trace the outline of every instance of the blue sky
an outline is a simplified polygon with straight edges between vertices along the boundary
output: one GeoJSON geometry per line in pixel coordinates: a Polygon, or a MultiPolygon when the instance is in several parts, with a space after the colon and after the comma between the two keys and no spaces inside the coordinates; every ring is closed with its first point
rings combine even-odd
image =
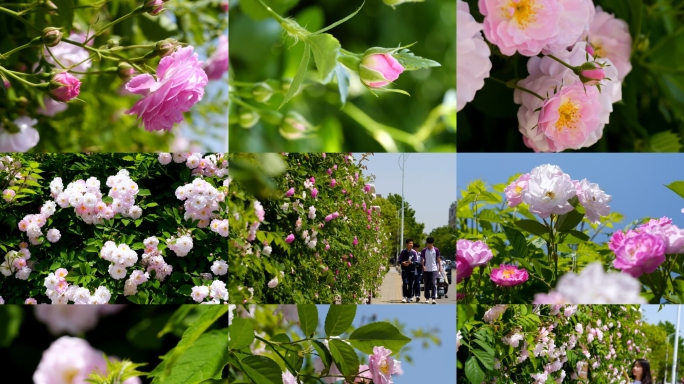
{"type": "Polygon", "coordinates": [[[459,193],[472,180],[481,179],[491,184],[505,183],[513,174],[530,172],[536,165],[551,164],[560,166],[562,170],[576,180],[587,178],[590,182],[597,183],[608,194],[612,195],[611,211],[622,213],[626,219],[617,228],[622,228],[632,221],[645,217],[658,218],[664,216],[670,217],[680,227],[684,227],[684,214],[680,211],[684,205],[684,200],[663,185],[684,179],[683,157],[679,154],[609,154],[575,153],[547,154],[529,153],[531,154],[458,154],[458,167],[457,182],[459,193]]]}
{"type": "MultiPolygon", "coordinates": [[[[441,340],[441,346],[436,346],[432,343],[428,349],[422,349],[422,341],[411,341],[407,346],[411,348],[409,353],[413,359],[413,363],[402,362],[403,376],[393,376],[393,382],[397,384],[440,383],[446,383],[455,382],[456,372],[455,358],[456,354],[455,340],[456,336],[456,309],[453,305],[421,306],[417,309],[412,305],[391,304],[389,305],[358,305],[354,326],[358,327],[364,317],[367,319],[374,315],[378,316],[375,321],[392,321],[397,319],[406,326],[405,332],[420,328],[424,330],[439,329],[439,336],[441,340]]],[[[324,324],[329,305],[318,305],[320,325],[324,324]]]]}
{"type": "MultiPolygon", "coordinates": [[[[449,205],[456,200],[456,154],[449,154],[415,153],[409,155],[405,163],[404,180],[404,198],[416,212],[416,220],[425,224],[425,232],[429,233],[432,229],[448,224],[449,205]]],[[[375,191],[385,197],[390,193],[401,194],[402,173],[397,162],[402,154],[388,153],[376,153],[365,163],[368,167],[367,173],[376,175],[375,191]]],[[[355,153],[354,158],[359,159],[361,155],[355,153]]]]}

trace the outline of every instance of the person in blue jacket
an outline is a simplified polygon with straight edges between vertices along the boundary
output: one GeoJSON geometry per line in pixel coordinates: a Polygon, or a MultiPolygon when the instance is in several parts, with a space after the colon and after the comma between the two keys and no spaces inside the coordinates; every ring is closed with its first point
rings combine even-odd
{"type": "Polygon", "coordinates": [[[399,261],[401,265],[402,283],[402,292],[403,296],[402,303],[406,303],[413,300],[413,287],[415,274],[414,273],[415,268],[412,263],[414,253],[413,250],[413,239],[406,239],[406,249],[402,250],[399,257],[399,261]]]}
{"type": "Polygon", "coordinates": [[[427,245],[422,251],[421,254],[425,284],[424,292],[426,300],[426,304],[436,304],[437,293],[436,292],[436,284],[437,278],[441,272],[441,259],[439,249],[434,246],[434,237],[428,237],[426,241],[427,245]]]}

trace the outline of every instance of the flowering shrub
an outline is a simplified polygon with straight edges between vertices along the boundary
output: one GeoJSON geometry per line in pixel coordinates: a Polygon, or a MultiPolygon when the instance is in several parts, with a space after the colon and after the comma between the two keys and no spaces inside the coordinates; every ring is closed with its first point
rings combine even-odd
{"type": "MultiPolygon", "coordinates": [[[[178,0],[164,2],[147,0],[121,3],[90,2],[85,6],[75,6],[73,1],[40,1],[6,4],[0,9],[0,24],[5,26],[3,36],[5,43],[0,54],[0,96],[4,110],[0,125],[0,152],[23,152],[33,149],[46,152],[85,151],[128,152],[162,150],[169,146],[178,151],[190,151],[190,143],[177,124],[184,123],[183,131],[193,130],[193,137],[212,134],[224,142],[213,148],[227,149],[225,121],[219,122],[217,107],[227,106],[227,98],[216,91],[223,87],[219,82],[209,85],[210,80],[219,80],[228,68],[227,14],[218,0],[201,2],[178,0]],[[144,130],[174,132],[162,135],[144,130]]],[[[212,146],[205,139],[198,142],[201,147],[212,146]]]]}
{"type": "Polygon", "coordinates": [[[4,256],[0,265],[0,296],[9,303],[35,302],[102,304],[127,300],[137,303],[178,303],[190,301],[219,303],[228,299],[226,284],[227,214],[225,199],[227,188],[227,160],[223,154],[175,153],[177,154],[35,155],[14,154],[0,158],[0,185],[6,198],[0,201],[1,232],[0,249],[4,256]]]}
{"type": "Polygon", "coordinates": [[[542,384],[550,382],[605,383],[628,383],[624,373],[631,373],[631,366],[637,358],[648,358],[645,334],[641,329],[642,323],[639,305],[543,305],[539,306],[519,305],[498,305],[494,306],[458,305],[457,377],[465,377],[471,384],[479,384],[485,381],[495,383],[527,383],[542,384]]]}
{"type": "MultiPolygon", "coordinates": [[[[304,154],[274,155],[276,159],[262,158],[263,165],[285,163],[276,166],[279,173],[271,181],[274,189],[268,198],[259,200],[245,190],[253,183],[247,178],[230,183],[228,209],[230,213],[229,276],[229,289],[232,302],[257,302],[330,303],[336,301],[346,303],[364,303],[378,290],[388,266],[389,257],[388,252],[394,240],[389,238],[387,229],[371,188],[372,177],[363,174],[363,158],[357,162],[350,154],[323,154],[304,154]]],[[[259,172],[252,155],[235,155],[232,172],[239,178],[259,172]]]]}
{"type": "MultiPolygon", "coordinates": [[[[327,314],[324,328],[325,336],[317,338],[318,320],[318,308],[314,305],[279,305],[274,314],[282,313],[288,327],[280,319],[269,316],[261,321],[232,315],[241,308],[230,305],[229,321],[228,366],[233,378],[263,383],[283,383],[288,384],[320,382],[334,383],[344,379],[348,382],[393,384],[392,376],[403,374],[401,363],[397,358],[401,350],[411,339],[403,335],[400,330],[389,322],[372,322],[355,329],[345,337],[352,325],[356,314],[356,305],[331,305],[327,314]],[[292,323],[299,323],[298,332],[290,330],[292,323]],[[362,359],[358,357],[359,352],[363,354],[362,359]]],[[[250,313],[245,317],[256,317],[250,313]]]]}
{"type": "Polygon", "coordinates": [[[0,305],[0,314],[3,337],[0,343],[0,356],[5,363],[13,365],[13,381],[18,382],[33,382],[39,384],[66,383],[91,383],[95,384],[116,383],[134,384],[149,383],[197,383],[211,377],[220,382],[227,374],[225,355],[228,347],[226,306],[137,306],[115,305],[85,306],[36,306],[0,305]]]}
{"type": "MultiPolygon", "coordinates": [[[[457,243],[457,290],[462,300],[489,304],[522,302],[540,304],[602,304],[680,302],[684,292],[674,280],[681,272],[684,247],[684,230],[679,228],[668,218],[641,220],[630,224],[626,229],[614,231],[606,244],[594,240],[623,219],[621,215],[610,211],[611,197],[596,184],[586,180],[574,180],[555,165],[540,165],[528,173],[512,177],[507,184],[493,185],[491,190],[479,181],[471,183],[458,202],[459,239],[457,243]]],[[[676,182],[667,186],[684,197],[684,182],[676,182]]]]}
{"type": "Polygon", "coordinates": [[[682,149],[681,131],[675,121],[681,114],[681,77],[673,70],[683,64],[673,54],[684,49],[675,29],[663,26],[678,20],[682,5],[672,0],[665,0],[657,6],[638,0],[587,0],[577,1],[551,0],[508,1],[500,0],[458,0],[457,44],[457,107],[461,124],[458,145],[469,150],[490,152],[532,150],[536,152],[557,152],[587,148],[600,152],[617,151],[677,152],[682,149]]]}
{"type": "Polygon", "coordinates": [[[229,80],[230,92],[229,126],[234,152],[274,152],[288,150],[295,152],[313,152],[354,150],[396,152],[405,149],[412,151],[455,150],[455,99],[454,4],[446,0],[430,2],[398,0],[386,0],[385,4],[370,1],[321,3],[306,1],[245,0],[230,9],[234,31],[242,37],[231,42],[232,73],[229,80]],[[401,116],[409,108],[412,112],[409,116],[401,116]],[[388,92],[406,95],[381,95],[388,92]]]}

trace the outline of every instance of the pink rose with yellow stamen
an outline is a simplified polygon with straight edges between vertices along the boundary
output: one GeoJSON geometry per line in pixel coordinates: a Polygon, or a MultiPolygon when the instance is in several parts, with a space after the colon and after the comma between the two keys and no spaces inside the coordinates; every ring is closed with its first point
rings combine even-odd
{"type": "Polygon", "coordinates": [[[528,280],[529,276],[528,272],[524,269],[520,269],[515,266],[511,265],[501,264],[499,268],[493,268],[491,273],[490,278],[494,283],[500,286],[513,286],[521,284],[528,280]]]}

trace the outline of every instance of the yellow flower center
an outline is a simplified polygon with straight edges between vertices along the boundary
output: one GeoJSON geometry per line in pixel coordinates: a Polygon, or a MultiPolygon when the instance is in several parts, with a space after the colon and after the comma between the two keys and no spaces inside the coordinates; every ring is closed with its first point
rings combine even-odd
{"type": "Polygon", "coordinates": [[[522,193],[522,187],[520,186],[516,186],[515,189],[516,194],[518,194],[522,193]]]}
{"type": "Polygon", "coordinates": [[[563,128],[574,129],[576,124],[579,119],[579,106],[571,101],[566,99],[561,105],[558,110],[559,114],[559,117],[556,123],[556,127],[558,131],[561,131],[563,128]]]}
{"type": "Polygon", "coordinates": [[[536,21],[536,16],[537,10],[542,7],[535,4],[535,0],[510,0],[503,10],[506,13],[509,20],[514,19],[522,29],[527,28],[528,24],[536,21]]]}
{"type": "Polygon", "coordinates": [[[63,378],[65,383],[72,383],[74,379],[77,375],[79,372],[79,370],[75,368],[73,368],[68,370],[63,373],[63,378]]]}
{"type": "Polygon", "coordinates": [[[389,375],[389,367],[387,361],[388,360],[383,360],[380,365],[380,370],[385,376],[389,375]]]}
{"type": "Polygon", "coordinates": [[[551,199],[555,199],[555,193],[551,191],[547,191],[544,195],[549,198],[551,199]]]}
{"type": "Polygon", "coordinates": [[[510,278],[514,275],[514,271],[511,269],[505,269],[502,273],[503,278],[509,279],[510,278]]]}

